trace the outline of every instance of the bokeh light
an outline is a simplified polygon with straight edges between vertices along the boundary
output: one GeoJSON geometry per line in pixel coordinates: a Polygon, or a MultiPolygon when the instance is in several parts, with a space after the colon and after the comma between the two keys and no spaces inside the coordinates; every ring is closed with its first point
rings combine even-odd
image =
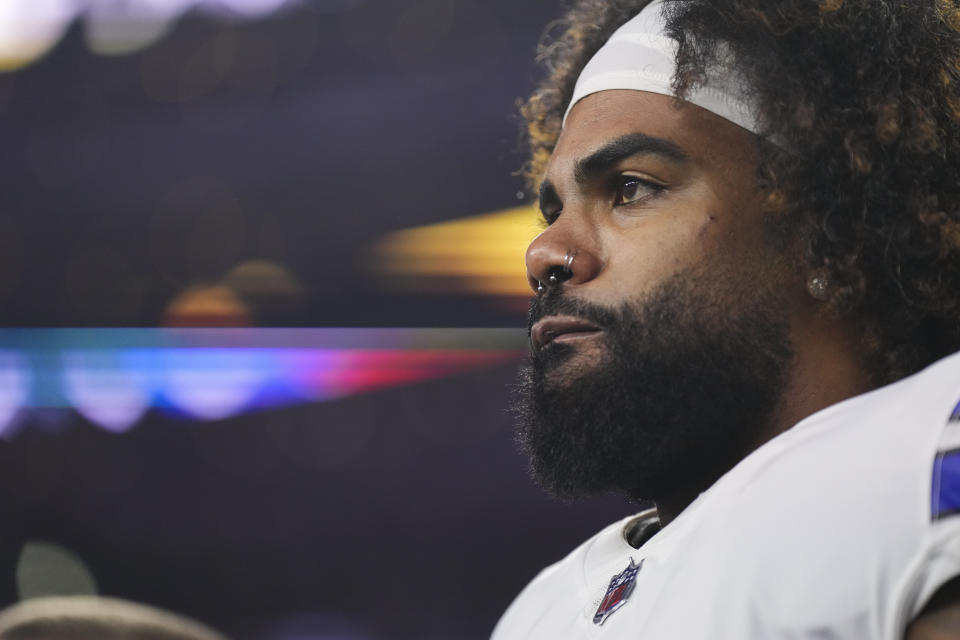
{"type": "Polygon", "coordinates": [[[18,412],[28,402],[31,376],[21,356],[14,352],[8,351],[0,351],[0,437],[4,436],[13,430],[18,412]]]}
{"type": "Polygon", "coordinates": [[[0,71],[11,71],[22,67],[34,61],[50,50],[60,39],[77,11],[77,0],[6,0],[0,3],[0,71]]]}
{"type": "Polygon", "coordinates": [[[136,354],[110,350],[84,350],[64,353],[63,374],[66,395],[72,406],[82,415],[95,424],[111,432],[123,432],[132,427],[151,405],[154,393],[150,361],[136,354]]]}
{"type": "Polygon", "coordinates": [[[222,285],[196,285],[188,288],[176,296],[166,307],[163,324],[169,327],[239,327],[252,325],[251,311],[230,287],[222,285]]]}
{"type": "Polygon", "coordinates": [[[385,287],[392,290],[431,293],[451,292],[501,296],[530,296],[530,290],[525,276],[524,253],[531,240],[539,233],[538,215],[533,207],[526,206],[395,232],[383,238],[375,244],[373,251],[373,269],[385,287]]]}
{"type": "Polygon", "coordinates": [[[270,357],[257,349],[191,349],[182,351],[166,351],[157,355],[163,363],[163,394],[171,405],[191,417],[206,420],[219,420],[237,414],[250,404],[270,376],[275,375],[270,357]]]}
{"type": "MultiPolygon", "coordinates": [[[[85,22],[85,38],[91,51],[105,55],[121,55],[135,52],[156,42],[166,34],[176,19],[190,9],[199,9],[228,16],[255,19],[277,11],[297,0],[129,0],[122,2],[107,0],[3,0],[0,4],[0,72],[19,69],[39,59],[56,45],[74,19],[80,16],[85,22]]],[[[344,10],[353,5],[343,2],[320,3],[329,11],[344,10]]]]}
{"type": "Polygon", "coordinates": [[[518,360],[525,352],[526,337],[521,329],[194,329],[54,329],[0,330],[0,345],[16,345],[16,349],[0,350],[0,435],[20,408],[72,408],[103,429],[116,433],[131,429],[150,407],[166,409],[189,418],[207,421],[224,419],[247,411],[329,400],[459,374],[518,360]]]}
{"type": "Polygon", "coordinates": [[[40,540],[32,540],[24,545],[17,562],[16,571],[16,584],[18,594],[21,600],[49,596],[62,596],[93,595],[97,593],[97,584],[92,572],[77,554],[56,544],[40,540]]]}
{"type": "MultiPolygon", "coordinates": [[[[171,3],[166,7],[148,2],[93,3],[88,9],[84,22],[84,37],[89,50],[101,55],[123,55],[135,52],[151,45],[158,41],[169,32],[177,16],[183,10],[171,3]]],[[[186,2],[182,1],[178,4],[186,6],[186,2]]]]}

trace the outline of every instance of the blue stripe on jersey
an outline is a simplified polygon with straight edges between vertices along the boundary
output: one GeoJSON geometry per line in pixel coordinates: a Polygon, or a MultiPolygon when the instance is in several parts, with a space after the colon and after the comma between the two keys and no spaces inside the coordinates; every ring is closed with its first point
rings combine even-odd
{"type": "Polygon", "coordinates": [[[960,450],[952,450],[938,453],[935,460],[933,470],[932,495],[931,515],[934,520],[948,515],[960,513],[960,450]]]}
{"type": "Polygon", "coordinates": [[[949,422],[956,422],[960,421],[960,403],[959,401],[953,410],[949,418],[949,422]]]}

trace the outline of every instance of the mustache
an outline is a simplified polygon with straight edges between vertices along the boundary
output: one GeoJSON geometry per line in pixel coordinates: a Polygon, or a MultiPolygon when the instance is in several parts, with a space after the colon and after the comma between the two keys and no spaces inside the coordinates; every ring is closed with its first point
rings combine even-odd
{"type": "Polygon", "coordinates": [[[559,291],[550,291],[544,295],[531,298],[528,311],[527,324],[528,336],[534,324],[545,317],[555,315],[568,315],[583,319],[592,323],[603,329],[615,326],[620,320],[620,314],[616,311],[603,306],[570,297],[559,291]]]}

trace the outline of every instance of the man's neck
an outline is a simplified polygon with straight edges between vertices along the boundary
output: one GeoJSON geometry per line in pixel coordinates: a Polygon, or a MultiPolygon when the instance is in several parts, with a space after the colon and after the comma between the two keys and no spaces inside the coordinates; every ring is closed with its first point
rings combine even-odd
{"type": "MultiPolygon", "coordinates": [[[[807,328],[794,327],[792,333],[794,355],[785,389],[773,411],[766,427],[751,444],[744,456],[814,413],[847,399],[869,391],[876,387],[872,377],[863,365],[850,331],[837,320],[818,319],[807,328]]],[[[656,502],[661,523],[664,527],[726,472],[728,468],[692,480],[669,495],[659,496],[656,502]]]]}

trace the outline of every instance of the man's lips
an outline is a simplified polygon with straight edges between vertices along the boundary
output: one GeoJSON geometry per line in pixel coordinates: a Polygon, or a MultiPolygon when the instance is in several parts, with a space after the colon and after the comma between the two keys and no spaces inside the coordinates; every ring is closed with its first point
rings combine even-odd
{"type": "Polygon", "coordinates": [[[532,347],[536,352],[553,341],[566,341],[596,334],[602,331],[596,325],[585,320],[571,316],[549,316],[538,321],[531,327],[530,335],[532,347]]]}

